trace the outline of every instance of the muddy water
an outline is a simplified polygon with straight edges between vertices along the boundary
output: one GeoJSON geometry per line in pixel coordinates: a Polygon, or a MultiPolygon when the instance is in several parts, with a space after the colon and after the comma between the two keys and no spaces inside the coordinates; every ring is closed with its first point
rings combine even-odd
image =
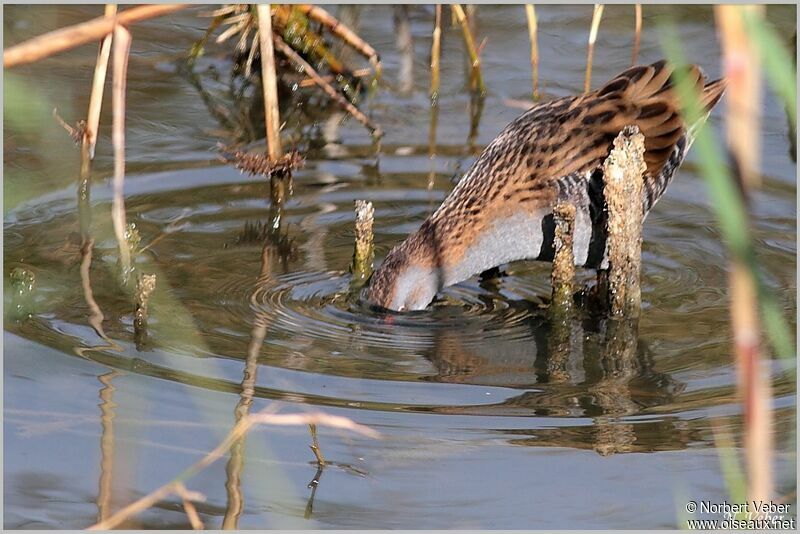
{"type": "MultiPolygon", "coordinates": [[[[196,81],[179,68],[177,58],[200,36],[207,21],[192,11],[135,26],[128,92],[126,207],[146,249],[135,256],[135,271],[157,275],[146,339],[134,335],[133,301],[121,288],[110,212],[112,163],[106,112],[89,190],[78,200],[79,153],[49,115],[54,106],[70,122],[84,115],[96,48],[82,48],[6,75],[4,178],[4,467],[5,528],[84,528],[168,481],[213,448],[243,414],[270,406],[284,413],[318,411],[347,417],[382,433],[380,441],[320,426],[318,443],[329,465],[318,475],[307,426],[257,428],[226,457],[186,483],[207,498],[197,509],[206,527],[394,528],[671,528],[684,518],[688,499],[721,501],[729,496],[712,430],[714,423],[741,443],[741,409],[736,398],[728,311],[726,258],[704,183],[698,175],[693,154],[646,222],[643,257],[643,314],[637,332],[588,317],[558,329],[541,309],[549,294],[548,265],[513,263],[500,279],[469,281],[447,290],[430,310],[386,319],[349,298],[354,199],[374,202],[377,262],[436,207],[482,147],[521,111],[514,102],[528,98],[530,86],[526,24],[522,7],[479,7],[477,33],[487,37],[483,60],[489,94],[480,110],[469,96],[460,30],[444,25],[440,108],[433,126],[427,91],[432,9],[411,7],[412,58],[396,52],[391,7],[339,11],[383,56],[384,83],[364,107],[387,134],[377,147],[359,124],[330,109],[288,113],[287,134],[308,158],[282,207],[270,201],[269,184],[216,161],[215,144],[236,137],[204,105],[196,81]],[[15,300],[11,273],[21,267],[35,276],[33,292],[15,300]],[[82,244],[81,231],[94,240],[91,250],[82,244]],[[25,98],[8,100],[14,86],[25,98]]],[[[752,202],[760,262],[794,329],[796,301],[796,168],[790,157],[783,107],[767,91],[764,102],[762,188],[752,202]]],[[[560,96],[581,91],[591,6],[542,6],[540,14],[541,79],[547,96],[560,96]]],[[[645,7],[642,62],[661,58],[656,25],[673,14],[688,56],[713,75],[719,74],[719,54],[710,7],[645,7]]],[[[793,377],[776,361],[772,367],[779,492],[789,492],[795,476],[795,394],[793,377]]],[[[596,85],[629,64],[633,8],[609,6],[600,32],[593,76],[596,85]]],[[[98,7],[7,6],[4,23],[5,45],[97,14],[98,7]]],[[[229,66],[221,49],[212,47],[195,68],[204,91],[241,115],[222,89],[229,66]]],[[[170,497],[124,524],[133,528],[189,527],[178,497],[170,497]]],[[[768,9],[784,37],[793,34],[794,7],[768,9]]],[[[718,111],[710,120],[717,130],[722,120],[718,111]]]]}

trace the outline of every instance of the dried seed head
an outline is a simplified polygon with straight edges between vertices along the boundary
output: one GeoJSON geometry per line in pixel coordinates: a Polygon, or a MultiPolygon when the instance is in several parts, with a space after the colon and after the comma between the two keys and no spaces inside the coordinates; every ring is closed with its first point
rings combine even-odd
{"type": "Polygon", "coordinates": [[[301,168],[305,164],[305,159],[298,151],[294,150],[288,152],[276,161],[271,161],[266,154],[245,152],[220,146],[220,159],[225,162],[233,164],[240,172],[252,175],[260,175],[268,178],[275,177],[284,177],[291,176],[294,170],[301,168]]]}

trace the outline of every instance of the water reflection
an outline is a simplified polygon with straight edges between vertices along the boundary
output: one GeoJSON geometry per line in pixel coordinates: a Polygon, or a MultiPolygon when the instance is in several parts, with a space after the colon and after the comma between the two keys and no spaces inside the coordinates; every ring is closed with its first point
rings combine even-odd
{"type": "Polygon", "coordinates": [[[99,392],[101,416],[100,467],[100,476],[98,485],[97,504],[97,515],[96,522],[106,521],[112,513],[113,497],[114,437],[114,421],[116,405],[113,400],[113,396],[116,389],[111,381],[120,374],[116,369],[97,377],[103,386],[99,392]]]}

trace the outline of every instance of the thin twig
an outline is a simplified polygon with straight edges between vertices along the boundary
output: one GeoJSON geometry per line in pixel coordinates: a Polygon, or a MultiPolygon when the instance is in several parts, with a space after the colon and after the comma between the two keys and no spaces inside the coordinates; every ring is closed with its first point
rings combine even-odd
{"type": "Polygon", "coordinates": [[[99,17],[86,22],[56,30],[36,37],[7,49],[3,54],[4,68],[9,68],[38,61],[53,55],[93,41],[98,41],[114,31],[116,24],[127,25],[162,16],[189,7],[189,4],[166,4],[164,5],[146,5],[128,9],[117,14],[116,18],[99,17]]]}
{"type": "Polygon", "coordinates": [[[277,82],[273,46],[271,17],[269,4],[258,4],[257,9],[262,71],[262,81],[265,111],[265,123],[268,155],[273,162],[278,161],[283,154],[279,129],[280,125],[277,90],[277,82]]]}
{"type": "Polygon", "coordinates": [[[310,18],[328,27],[331,32],[360,53],[369,60],[379,75],[381,69],[380,58],[377,52],[364,40],[337,19],[320,7],[308,4],[300,4],[293,6],[305,14],[310,18]]]}
{"type": "Polygon", "coordinates": [[[591,86],[591,79],[594,49],[595,44],[604,8],[603,4],[595,4],[594,7],[590,32],[587,51],[587,59],[584,92],[589,93],[591,86]]]}
{"type": "Polygon", "coordinates": [[[127,28],[121,25],[117,25],[114,30],[114,51],[112,107],[113,113],[112,139],[114,151],[114,173],[113,188],[112,221],[120,252],[120,260],[124,274],[129,272],[131,263],[130,249],[125,238],[126,218],[124,200],[125,155],[125,102],[127,67],[131,42],[131,35],[127,28]]]}
{"type": "Polygon", "coordinates": [[[637,60],[640,46],[642,25],[642,5],[637,3],[635,6],[635,31],[633,48],[631,65],[636,65],[637,60]]]}
{"type": "Polygon", "coordinates": [[[179,475],[172,481],[163,485],[147,495],[120,510],[107,520],[91,526],[87,530],[109,530],[119,526],[122,522],[152,506],[170,494],[175,492],[178,484],[195,475],[218,460],[229,450],[231,446],[251,429],[254,425],[261,424],[292,426],[315,424],[321,426],[349,430],[371,438],[380,438],[380,433],[368,427],[356,423],[345,417],[325,414],[320,412],[300,414],[274,414],[274,405],[270,405],[259,413],[243,417],[233,428],[219,445],[179,475]]]}
{"type": "MultiPolygon", "coordinates": [[[[349,73],[355,78],[363,78],[370,75],[373,72],[368,67],[363,69],[357,69],[349,73]]],[[[309,87],[317,85],[314,80],[310,78],[306,78],[298,82],[299,87],[303,87],[304,88],[309,87]]],[[[335,82],[336,80],[335,76],[330,75],[320,76],[329,83],[335,82]]]]}
{"type": "MultiPolygon", "coordinates": [[[[105,83],[112,42],[112,33],[108,33],[103,40],[99,47],[97,60],[95,68],[87,119],[87,130],[86,141],[88,145],[89,160],[93,160],[99,131],[99,122],[105,83]]],[[[106,4],[105,9],[105,17],[112,18],[117,14],[117,6],[114,4],[106,4]]]]}
{"type": "Polygon", "coordinates": [[[474,38],[470,29],[467,18],[460,4],[453,4],[452,8],[456,18],[461,26],[464,39],[467,50],[471,63],[471,73],[470,77],[472,90],[477,90],[481,96],[486,94],[485,87],[481,71],[481,65],[479,53],[475,45],[474,38]]]}
{"type": "Polygon", "coordinates": [[[537,18],[534,5],[532,4],[526,4],[525,7],[528,25],[530,44],[531,56],[533,99],[537,100],[539,96],[538,91],[538,66],[539,62],[537,28],[537,18]]]}
{"type": "Polygon", "coordinates": [[[435,4],[435,14],[434,27],[432,39],[431,56],[431,65],[430,98],[435,102],[437,101],[440,85],[440,66],[441,44],[441,30],[442,8],[442,4],[435,4]]]}
{"type": "Polygon", "coordinates": [[[74,127],[67,123],[59,114],[57,108],[54,108],[52,113],[57,122],[61,125],[72,139],[76,145],[80,145],[85,137],[87,128],[87,123],[83,120],[79,120],[74,127]]]}
{"type": "Polygon", "coordinates": [[[357,120],[371,131],[375,137],[381,137],[383,134],[381,129],[376,125],[333,87],[322,78],[311,65],[307,62],[284,41],[279,36],[273,35],[275,47],[285,55],[298,67],[307,75],[334,100],[338,103],[357,120]]]}

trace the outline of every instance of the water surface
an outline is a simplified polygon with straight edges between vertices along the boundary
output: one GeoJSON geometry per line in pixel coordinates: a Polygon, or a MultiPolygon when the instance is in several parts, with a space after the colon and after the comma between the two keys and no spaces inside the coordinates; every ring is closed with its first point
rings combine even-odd
{"type": "MultiPolygon", "coordinates": [[[[5,108],[4,203],[5,346],[4,359],[5,528],[84,528],[168,481],[215,446],[243,414],[272,406],[284,414],[317,410],[347,417],[381,432],[380,441],[320,427],[319,444],[329,462],[315,491],[306,486],[317,472],[307,427],[259,427],[233,453],[186,483],[208,499],[197,507],[206,527],[395,528],[666,528],[678,525],[687,499],[719,501],[729,498],[711,425],[727,430],[741,444],[741,407],[737,402],[727,295],[727,258],[693,154],[646,222],[643,255],[643,316],[635,332],[587,317],[559,330],[542,310],[549,293],[549,266],[531,262],[508,265],[501,279],[468,281],[446,291],[431,310],[387,319],[348,298],[355,198],[373,201],[377,262],[435,208],[483,147],[522,110],[514,103],[528,98],[531,87],[526,24],[522,6],[479,7],[477,33],[487,39],[482,58],[489,92],[480,111],[469,95],[460,29],[444,24],[442,87],[433,136],[427,87],[432,7],[410,8],[413,54],[409,85],[399,79],[404,60],[395,48],[391,7],[339,10],[382,55],[385,82],[363,107],[387,134],[378,146],[360,125],[329,106],[288,112],[287,136],[307,158],[283,206],[271,202],[268,183],[217,161],[215,144],[233,139],[202,101],[197,83],[221,99],[228,63],[223,48],[210,47],[191,78],[177,60],[205,30],[197,9],[135,26],[128,88],[126,210],[148,248],[136,256],[136,271],[158,275],[146,340],[134,337],[132,298],[121,289],[116,268],[118,252],[110,221],[112,159],[108,97],[87,202],[78,202],[79,152],[49,114],[54,106],[70,122],[84,116],[96,50],[89,46],[7,73],[6,84],[20,84],[32,97],[5,108]],[[36,276],[27,317],[16,317],[10,274],[22,267],[36,276]],[[90,262],[82,232],[93,239],[90,262]]],[[[767,279],[794,327],[796,303],[796,167],[789,155],[785,111],[768,90],[764,100],[762,188],[753,198],[754,230],[767,279]]],[[[592,10],[589,5],[539,7],[541,78],[547,98],[580,92],[583,86],[585,42],[592,10]]],[[[715,77],[721,68],[710,6],[646,7],[641,62],[661,59],[656,27],[670,13],[676,18],[687,56],[715,77]]],[[[793,379],[778,362],[772,362],[778,492],[794,488],[795,396],[793,379]]],[[[607,5],[592,74],[595,87],[629,64],[634,9],[607,5]]],[[[5,45],[97,15],[100,7],[6,6],[5,45]]],[[[179,499],[172,496],[124,525],[131,528],[188,528],[179,499]]],[[[794,6],[767,9],[787,40],[793,33],[794,6]]],[[[710,122],[719,131],[722,114],[717,110],[710,122]]]]}

